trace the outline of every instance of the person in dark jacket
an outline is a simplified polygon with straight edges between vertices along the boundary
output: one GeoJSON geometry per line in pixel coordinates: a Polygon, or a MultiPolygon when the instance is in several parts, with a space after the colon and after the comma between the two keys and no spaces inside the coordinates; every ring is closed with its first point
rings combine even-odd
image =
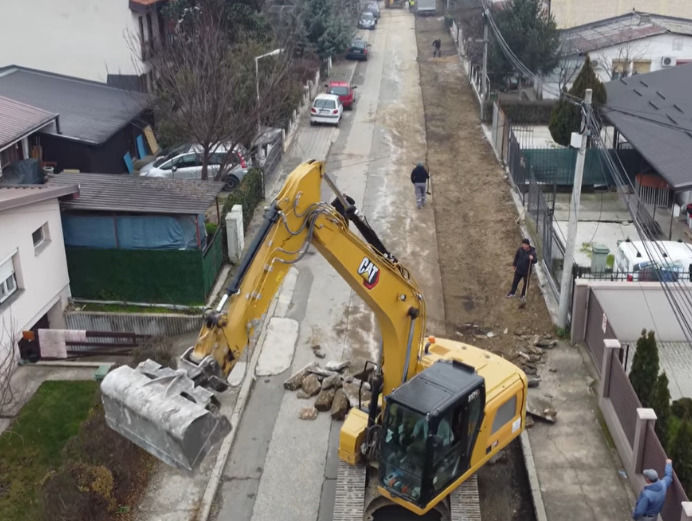
{"type": "Polygon", "coordinates": [[[523,279],[523,286],[521,295],[521,299],[525,299],[529,269],[531,264],[535,264],[537,261],[537,255],[535,249],[530,244],[529,239],[525,238],[516,253],[513,262],[513,268],[515,273],[510,291],[506,296],[508,299],[514,297],[520,281],[523,279]]]}
{"type": "Polygon", "coordinates": [[[668,487],[671,485],[673,472],[672,465],[672,460],[666,459],[665,474],[662,479],[658,479],[658,473],[652,469],[645,469],[643,473],[646,483],[637,500],[632,516],[635,521],[656,521],[663,507],[668,487]]]}
{"type": "Polygon", "coordinates": [[[417,208],[419,209],[425,205],[427,182],[430,176],[427,170],[422,162],[418,162],[416,166],[411,173],[411,181],[414,186],[416,196],[417,208]]]}
{"type": "Polygon", "coordinates": [[[440,52],[441,44],[441,39],[437,39],[433,41],[432,45],[434,48],[433,57],[440,56],[441,56],[441,50],[440,52]]]}

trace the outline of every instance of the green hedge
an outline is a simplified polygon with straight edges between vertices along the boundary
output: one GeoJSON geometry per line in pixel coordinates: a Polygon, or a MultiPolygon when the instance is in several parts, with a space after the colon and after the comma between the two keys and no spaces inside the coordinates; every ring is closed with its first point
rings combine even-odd
{"type": "Polygon", "coordinates": [[[222,221],[225,227],[225,217],[231,210],[234,205],[241,204],[243,211],[243,219],[244,231],[246,232],[255,210],[264,199],[263,188],[263,171],[259,168],[252,168],[243,179],[239,186],[231,193],[224,204],[222,212],[222,221]]]}
{"type": "Polygon", "coordinates": [[[512,124],[548,125],[551,114],[556,100],[525,101],[521,100],[513,101],[501,100],[500,105],[506,116],[512,124]]]}
{"type": "MultiPolygon", "coordinates": [[[[134,250],[112,249],[66,248],[67,261],[72,295],[76,298],[151,303],[163,303],[187,305],[200,305],[205,302],[207,286],[211,277],[205,272],[202,252],[198,250],[134,250]]],[[[216,248],[224,241],[217,241],[216,248]]]]}

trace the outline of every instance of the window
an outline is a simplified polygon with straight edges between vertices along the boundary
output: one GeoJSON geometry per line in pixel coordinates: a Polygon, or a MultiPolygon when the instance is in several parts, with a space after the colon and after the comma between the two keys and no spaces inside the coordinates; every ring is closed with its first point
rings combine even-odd
{"type": "Polygon", "coordinates": [[[12,255],[0,264],[0,304],[7,300],[17,290],[17,286],[12,255]]]}
{"type": "Polygon", "coordinates": [[[495,433],[512,420],[516,414],[517,398],[515,395],[497,409],[493,422],[491,435],[495,433]]]}
{"type": "Polygon", "coordinates": [[[35,251],[38,254],[48,242],[49,238],[48,229],[48,223],[44,223],[42,226],[35,230],[32,234],[32,239],[35,251]]]}
{"type": "Polygon", "coordinates": [[[683,49],[683,39],[678,37],[674,38],[673,37],[672,50],[677,51],[682,51],[683,49]]]}
{"type": "Polygon", "coordinates": [[[628,76],[629,63],[623,60],[612,60],[612,79],[615,80],[622,78],[624,78],[628,76]]]}

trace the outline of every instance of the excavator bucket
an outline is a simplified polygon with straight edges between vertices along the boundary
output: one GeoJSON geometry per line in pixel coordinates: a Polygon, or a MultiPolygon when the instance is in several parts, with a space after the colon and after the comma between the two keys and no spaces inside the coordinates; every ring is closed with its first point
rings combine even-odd
{"type": "Polygon", "coordinates": [[[106,420],[109,427],[167,464],[190,471],[195,470],[211,447],[223,439],[232,429],[227,418],[218,413],[219,403],[212,392],[195,385],[184,370],[175,370],[162,366],[150,359],[138,364],[136,369],[124,365],[109,373],[100,384],[106,420]]]}

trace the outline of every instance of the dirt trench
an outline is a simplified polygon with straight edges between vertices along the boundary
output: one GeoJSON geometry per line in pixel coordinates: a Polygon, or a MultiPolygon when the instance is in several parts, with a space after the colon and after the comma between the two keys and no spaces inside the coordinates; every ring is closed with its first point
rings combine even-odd
{"type": "MultiPolygon", "coordinates": [[[[545,334],[555,332],[535,277],[531,280],[525,309],[519,309],[517,299],[506,299],[513,273],[511,265],[514,254],[521,241],[517,212],[511,198],[511,188],[480,126],[478,101],[465,76],[452,40],[441,18],[416,18],[416,32],[427,141],[427,159],[432,181],[433,200],[443,291],[447,337],[469,343],[511,359],[519,345],[517,334],[545,334]],[[432,41],[442,39],[442,57],[433,58],[432,41]]],[[[481,495],[481,507],[484,521],[531,521],[534,514],[520,446],[517,439],[495,463],[486,466],[478,472],[481,495]]]]}

